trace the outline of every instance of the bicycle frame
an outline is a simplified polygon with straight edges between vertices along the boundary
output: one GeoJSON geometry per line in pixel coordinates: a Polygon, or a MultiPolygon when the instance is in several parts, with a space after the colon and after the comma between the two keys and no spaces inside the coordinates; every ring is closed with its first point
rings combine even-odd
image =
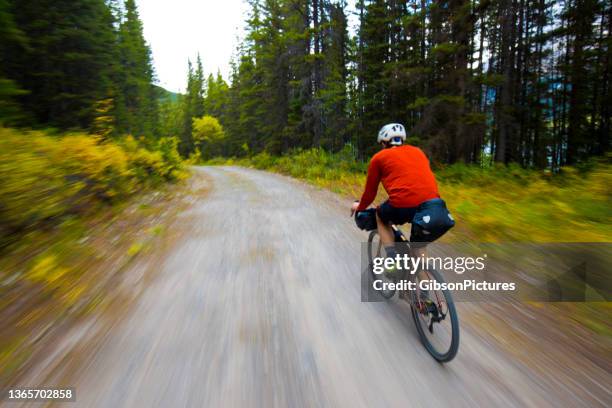
{"type": "MultiPolygon", "coordinates": [[[[400,298],[410,304],[413,319],[422,342],[431,355],[440,362],[447,362],[455,358],[459,345],[459,325],[453,300],[450,292],[440,294],[434,290],[434,298],[427,301],[421,300],[421,292],[418,288],[408,292],[404,290],[400,290],[400,298]],[[438,351],[427,338],[425,331],[434,334],[434,323],[439,323],[445,320],[450,316],[451,334],[451,343],[447,351],[443,352],[438,351]],[[421,324],[423,315],[428,321],[424,329],[421,324]]],[[[397,253],[406,253],[411,257],[414,249],[420,245],[427,245],[427,243],[417,242],[413,244],[398,226],[391,224],[396,244],[400,244],[397,253]]],[[[433,269],[423,271],[438,281],[444,281],[440,273],[433,269]]],[[[374,255],[372,251],[373,237],[377,235],[377,230],[372,230],[368,241],[370,246],[368,250],[370,258],[374,255]]],[[[418,278],[417,273],[406,276],[406,270],[401,278],[416,282],[418,278]]],[[[381,295],[388,299],[394,295],[395,289],[389,296],[381,295]]],[[[380,250],[382,243],[379,239],[377,254],[380,250]]]]}

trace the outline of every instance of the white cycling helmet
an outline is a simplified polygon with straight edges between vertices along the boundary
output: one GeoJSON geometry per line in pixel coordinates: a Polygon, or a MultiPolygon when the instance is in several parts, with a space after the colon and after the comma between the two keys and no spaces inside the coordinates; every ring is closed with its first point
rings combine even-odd
{"type": "Polygon", "coordinates": [[[381,128],[378,134],[377,141],[378,143],[385,142],[389,143],[391,145],[402,145],[406,138],[406,133],[405,129],[403,125],[398,123],[391,123],[386,125],[381,128]]]}

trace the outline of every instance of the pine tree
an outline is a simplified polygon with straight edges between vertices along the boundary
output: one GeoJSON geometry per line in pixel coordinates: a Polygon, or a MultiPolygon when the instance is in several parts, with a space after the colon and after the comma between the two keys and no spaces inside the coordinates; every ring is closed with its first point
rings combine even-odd
{"type": "Polygon", "coordinates": [[[248,33],[233,62],[231,84],[226,88],[212,76],[208,78],[205,111],[219,117],[230,137],[231,155],[265,151],[277,154],[296,148],[322,147],[338,151],[347,142],[353,142],[360,157],[368,156],[378,149],[375,136],[381,125],[392,121],[405,123],[409,130],[409,142],[424,147],[435,161],[489,164],[490,160],[556,169],[565,164],[581,161],[594,154],[603,154],[609,150],[610,128],[610,6],[601,0],[565,0],[559,4],[549,0],[449,0],[433,2],[422,0],[401,1],[359,0],[356,4],[360,26],[352,39],[347,35],[346,3],[329,0],[251,0],[252,13],[248,23],[248,33]]]}
{"type": "Polygon", "coordinates": [[[19,99],[24,110],[32,114],[37,123],[54,125],[60,128],[88,128],[93,119],[96,102],[107,97],[112,74],[110,69],[114,44],[110,12],[103,0],[41,0],[34,2],[9,3],[14,22],[26,39],[26,46],[19,49],[12,49],[6,57],[5,74],[17,83],[19,87],[28,92],[19,99]]]}
{"type": "Polygon", "coordinates": [[[349,134],[346,129],[349,123],[347,107],[348,103],[347,86],[348,73],[347,68],[348,39],[347,26],[347,19],[343,9],[345,5],[339,4],[326,4],[329,20],[324,28],[323,67],[321,88],[319,95],[322,107],[322,125],[323,138],[321,145],[332,150],[340,150],[349,139],[349,134]]]}
{"type": "Polygon", "coordinates": [[[192,106],[192,111],[191,113],[193,117],[202,117],[205,113],[205,104],[204,102],[206,89],[205,88],[204,72],[202,63],[200,55],[198,53],[196,60],[196,66],[192,85],[190,89],[188,89],[188,94],[190,95],[192,106]]]}
{"type": "Polygon", "coordinates": [[[363,137],[367,135],[375,135],[380,125],[391,121],[386,109],[385,76],[384,69],[389,58],[388,35],[388,16],[386,2],[382,0],[375,0],[365,6],[362,12],[361,26],[358,33],[360,52],[358,56],[359,72],[359,86],[361,94],[359,110],[361,135],[366,141],[359,143],[359,148],[368,156],[376,150],[376,140],[372,137],[363,137]]]}
{"type": "Polygon", "coordinates": [[[21,114],[20,109],[16,101],[16,97],[25,93],[19,88],[16,82],[6,77],[6,72],[4,72],[11,58],[11,53],[23,52],[26,45],[26,40],[22,32],[15,23],[8,0],[0,0],[0,125],[9,124],[18,119],[21,114]]]}
{"type": "Polygon", "coordinates": [[[591,65],[589,48],[593,43],[593,28],[598,4],[596,0],[575,0],[567,10],[568,23],[568,29],[572,35],[570,63],[567,74],[570,82],[570,89],[566,162],[570,164],[576,163],[580,157],[588,153],[589,126],[588,122],[590,93],[587,73],[591,65]]]}
{"type": "Polygon", "coordinates": [[[156,131],[158,119],[158,95],[156,89],[153,85],[154,79],[154,71],[151,58],[151,52],[144,39],[142,23],[139,17],[135,0],[125,0],[125,12],[119,27],[118,37],[120,62],[120,71],[118,75],[118,94],[116,100],[116,109],[117,127],[120,132],[149,137],[157,135],[156,131]]]}
{"type": "Polygon", "coordinates": [[[188,60],[187,86],[185,96],[181,99],[182,111],[182,128],[180,134],[179,152],[186,157],[195,151],[196,146],[193,140],[193,119],[201,117],[205,114],[205,92],[204,73],[201,59],[199,55],[197,55],[195,70],[190,60],[188,60]]]}
{"type": "Polygon", "coordinates": [[[229,87],[223,78],[220,72],[217,72],[216,78],[211,74],[208,76],[206,84],[206,96],[204,100],[204,111],[208,115],[217,118],[225,127],[225,123],[231,119],[226,117],[226,112],[228,108],[229,87]]]}

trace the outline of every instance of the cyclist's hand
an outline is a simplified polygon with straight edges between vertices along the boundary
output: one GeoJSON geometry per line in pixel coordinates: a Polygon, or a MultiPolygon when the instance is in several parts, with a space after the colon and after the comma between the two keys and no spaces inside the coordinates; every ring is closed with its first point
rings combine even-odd
{"type": "Polygon", "coordinates": [[[351,210],[351,218],[354,215],[359,205],[359,201],[355,201],[352,205],[351,210]]]}

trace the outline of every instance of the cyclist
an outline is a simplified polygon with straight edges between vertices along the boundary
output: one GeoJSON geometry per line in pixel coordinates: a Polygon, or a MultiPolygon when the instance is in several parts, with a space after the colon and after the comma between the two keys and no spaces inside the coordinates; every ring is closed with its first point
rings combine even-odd
{"type": "Polygon", "coordinates": [[[352,212],[356,212],[359,218],[376,197],[379,181],[383,185],[390,198],[376,208],[376,223],[379,235],[388,257],[395,258],[396,252],[394,245],[395,239],[391,224],[399,225],[411,222],[411,242],[433,242],[454,226],[454,221],[439,194],[435,178],[427,158],[423,151],[417,147],[405,144],[406,134],[404,126],[398,123],[391,123],[382,127],[378,134],[377,140],[383,149],[374,155],[369,164],[365,190],[359,202],[355,202],[352,207],[352,212]]]}

